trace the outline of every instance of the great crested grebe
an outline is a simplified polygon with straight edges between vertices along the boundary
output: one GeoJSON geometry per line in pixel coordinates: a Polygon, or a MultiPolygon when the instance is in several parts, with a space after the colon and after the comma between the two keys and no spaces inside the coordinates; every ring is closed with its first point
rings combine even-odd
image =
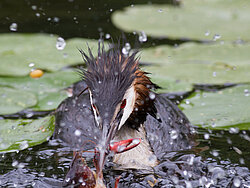
{"type": "Polygon", "coordinates": [[[112,48],[106,52],[103,45],[99,44],[98,55],[95,59],[90,49],[88,55],[80,49],[80,51],[87,66],[87,70],[82,69],[79,71],[83,80],[75,85],[72,97],[65,99],[56,111],[56,136],[74,148],[85,150],[95,148],[99,153],[99,159],[98,168],[103,168],[106,156],[109,152],[108,146],[114,141],[118,141],[133,138],[139,138],[143,141],[136,147],[123,153],[114,155],[113,161],[116,165],[115,168],[124,169],[147,169],[157,165],[159,161],[163,158],[166,152],[189,149],[194,143],[192,137],[194,136],[193,129],[188,119],[177,106],[167,99],[153,91],[159,87],[156,84],[152,83],[146,72],[142,71],[139,67],[139,60],[136,52],[129,55],[125,55],[117,48],[112,48]],[[81,93],[86,87],[87,89],[81,93]]]}

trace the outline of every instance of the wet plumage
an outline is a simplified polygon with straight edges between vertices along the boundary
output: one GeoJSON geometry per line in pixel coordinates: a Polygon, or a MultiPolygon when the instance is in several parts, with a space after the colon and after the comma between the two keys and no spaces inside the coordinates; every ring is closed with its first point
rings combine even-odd
{"type": "Polygon", "coordinates": [[[131,151],[125,152],[114,157],[114,162],[117,163],[117,168],[144,168],[157,165],[158,161],[163,160],[165,152],[189,149],[193,144],[193,138],[192,127],[188,120],[178,107],[166,98],[153,92],[159,87],[150,81],[148,75],[139,68],[137,53],[127,56],[123,55],[119,49],[113,48],[106,52],[103,47],[99,47],[98,56],[95,60],[90,50],[88,56],[85,52],[80,51],[87,66],[87,70],[80,70],[83,80],[74,85],[73,96],[63,101],[56,112],[56,136],[72,147],[84,150],[96,148],[103,151],[103,162],[99,167],[103,167],[107,151],[106,148],[111,140],[123,140],[135,137],[139,137],[143,139],[142,143],[131,151]],[[87,86],[88,90],[79,95],[87,86]]]}

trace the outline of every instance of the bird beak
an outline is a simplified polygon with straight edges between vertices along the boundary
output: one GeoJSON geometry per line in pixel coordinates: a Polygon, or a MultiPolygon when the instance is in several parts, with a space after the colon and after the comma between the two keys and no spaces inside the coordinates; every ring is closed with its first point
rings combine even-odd
{"type": "MultiPolygon", "coordinates": [[[[101,172],[104,166],[106,157],[110,151],[110,143],[113,138],[115,135],[118,129],[118,126],[121,119],[121,118],[119,115],[113,120],[114,121],[105,119],[101,122],[103,122],[102,127],[102,133],[100,141],[96,148],[99,154],[99,156],[97,160],[97,165],[99,169],[100,173],[101,172]]],[[[101,174],[100,174],[101,176],[103,175],[101,174]]]]}

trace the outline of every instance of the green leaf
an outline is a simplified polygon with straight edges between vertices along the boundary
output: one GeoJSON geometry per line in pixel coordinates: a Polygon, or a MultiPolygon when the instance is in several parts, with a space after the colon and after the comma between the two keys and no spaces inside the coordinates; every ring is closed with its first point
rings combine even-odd
{"type": "Polygon", "coordinates": [[[250,38],[249,32],[245,32],[250,30],[250,2],[247,0],[234,0],[230,1],[226,0],[186,0],[181,2],[181,6],[161,5],[136,5],[133,7],[128,7],[121,11],[114,12],[112,16],[112,21],[115,26],[127,32],[137,31],[138,32],[143,31],[148,35],[156,37],[167,37],[176,39],[183,38],[187,38],[199,40],[213,40],[215,35],[220,35],[222,40],[229,40],[234,41],[238,39],[249,40],[250,38]]]}
{"type": "Polygon", "coordinates": [[[37,111],[43,111],[56,109],[61,102],[66,98],[69,96],[65,90],[60,90],[62,91],[52,92],[45,92],[41,94],[38,94],[38,104],[30,109],[37,111]]]}
{"type": "MultiPolygon", "coordinates": [[[[80,79],[80,77],[75,71],[70,70],[60,71],[52,73],[45,73],[41,78],[35,79],[28,76],[20,77],[0,77],[0,86],[6,86],[18,89],[16,91],[22,90],[24,92],[34,96],[37,100],[37,104],[35,106],[33,105],[32,110],[49,110],[56,109],[60,102],[68,96],[66,91],[64,89],[80,79]]],[[[7,114],[13,113],[13,111],[9,111],[6,109],[7,114]]],[[[18,96],[20,94],[16,93],[13,88],[13,93],[18,96]]],[[[25,107],[30,107],[29,105],[25,107]]],[[[2,114],[1,112],[0,110],[0,114],[2,114]]]]}
{"type": "Polygon", "coordinates": [[[32,106],[36,105],[37,101],[35,95],[31,93],[24,91],[16,89],[14,89],[6,87],[1,87],[0,85],[0,99],[1,97],[0,104],[0,114],[16,113],[17,112],[22,110],[26,108],[32,107],[32,106]]]}
{"type": "MultiPolygon", "coordinates": [[[[250,44],[242,45],[235,45],[226,43],[222,44],[205,44],[187,43],[175,48],[164,45],[153,48],[149,48],[142,51],[141,60],[143,62],[151,63],[151,66],[145,66],[144,70],[151,72],[153,77],[156,77],[155,81],[159,84],[164,81],[169,83],[172,79],[173,86],[176,82],[179,87],[168,90],[169,91],[183,91],[191,88],[193,83],[222,84],[227,82],[234,83],[250,82],[250,66],[249,62],[250,56],[250,44]]],[[[163,83],[162,87],[169,87],[163,83]]]]}
{"type": "Polygon", "coordinates": [[[198,92],[193,96],[183,101],[180,106],[183,110],[183,111],[194,125],[195,125],[212,129],[228,129],[231,127],[237,127],[240,129],[250,130],[250,85],[242,85],[239,86],[223,90],[216,92],[198,92]]]}
{"type": "MultiPolygon", "coordinates": [[[[66,66],[78,64],[83,62],[82,57],[78,49],[82,49],[87,52],[87,43],[90,48],[97,49],[98,41],[94,40],[76,38],[65,41],[66,42],[66,46],[63,50],[59,50],[56,48],[57,36],[53,36],[46,34],[0,34],[0,75],[9,76],[24,76],[29,74],[31,67],[29,67],[30,63],[35,63],[34,67],[50,71],[57,71],[66,66]]],[[[94,50],[93,54],[96,55],[96,50],[94,50]]]]}
{"type": "Polygon", "coordinates": [[[26,148],[40,144],[46,141],[52,136],[54,129],[54,116],[48,116],[46,117],[41,119],[35,120],[27,120],[23,119],[17,120],[8,120],[6,119],[0,120],[0,152],[11,152],[26,149],[26,148]]]}

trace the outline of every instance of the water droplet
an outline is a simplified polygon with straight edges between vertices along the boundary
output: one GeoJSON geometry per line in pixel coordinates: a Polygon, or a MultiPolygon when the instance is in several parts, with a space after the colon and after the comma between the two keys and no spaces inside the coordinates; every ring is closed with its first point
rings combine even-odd
{"type": "Polygon", "coordinates": [[[17,31],[17,27],[18,27],[17,23],[12,23],[9,28],[11,32],[12,31],[17,31]]]}
{"type": "Polygon", "coordinates": [[[19,168],[24,168],[25,166],[25,164],[24,163],[20,163],[16,166],[19,168]]]}
{"type": "Polygon", "coordinates": [[[122,53],[125,55],[127,55],[129,52],[131,48],[130,44],[129,43],[125,43],[125,45],[122,49],[122,53]]]}
{"type": "Polygon", "coordinates": [[[143,31],[139,33],[139,41],[142,42],[142,43],[147,41],[147,36],[145,32],[143,31]]]}
{"type": "Polygon", "coordinates": [[[50,106],[53,105],[53,101],[48,101],[47,104],[48,105],[50,106]]]}
{"type": "Polygon", "coordinates": [[[111,35],[107,33],[105,36],[106,39],[110,39],[111,35]]]}
{"type": "Polygon", "coordinates": [[[213,38],[214,42],[215,41],[221,38],[221,35],[217,34],[215,34],[213,38]]]}
{"type": "Polygon", "coordinates": [[[28,148],[29,144],[28,145],[28,141],[23,141],[21,142],[20,143],[19,148],[21,149],[19,150],[23,150],[27,148],[28,148]]]}
{"type": "Polygon", "coordinates": [[[239,160],[240,164],[245,164],[245,162],[243,158],[240,158],[239,160]]]}
{"type": "Polygon", "coordinates": [[[59,22],[60,19],[58,17],[54,17],[53,20],[55,22],[59,22]]]}
{"type": "Polygon", "coordinates": [[[242,153],[242,151],[236,147],[233,147],[233,148],[237,154],[238,153],[240,156],[242,153]]]}
{"type": "Polygon", "coordinates": [[[33,67],[35,65],[32,61],[30,64],[29,62],[29,67],[33,67]]]}
{"type": "Polygon", "coordinates": [[[191,155],[189,159],[188,158],[188,163],[189,165],[193,165],[194,161],[194,155],[191,155]]]}
{"type": "Polygon", "coordinates": [[[177,138],[178,136],[178,134],[176,130],[171,130],[170,135],[170,136],[173,140],[177,138]]]}
{"type": "Polygon", "coordinates": [[[37,6],[35,5],[33,5],[31,6],[32,10],[37,10],[37,6]]]}
{"type": "Polygon", "coordinates": [[[66,178],[65,181],[68,182],[70,181],[70,178],[66,178]]]}
{"type": "Polygon", "coordinates": [[[209,36],[210,35],[210,31],[209,30],[205,32],[205,36],[209,36]]]}
{"type": "Polygon", "coordinates": [[[12,166],[15,167],[18,165],[18,161],[14,160],[12,163],[12,166]]]}
{"type": "Polygon", "coordinates": [[[76,136],[80,136],[81,135],[81,131],[77,129],[77,131],[76,129],[74,133],[76,136]]]}
{"type": "Polygon", "coordinates": [[[38,13],[34,14],[38,17],[40,17],[40,13],[38,13]]]}
{"type": "Polygon", "coordinates": [[[232,127],[229,129],[229,133],[234,134],[235,134],[239,133],[239,129],[237,128],[232,127]]]}
{"type": "Polygon", "coordinates": [[[183,171],[184,176],[188,176],[186,175],[188,174],[186,170],[183,171]]]}
{"type": "Polygon", "coordinates": [[[61,37],[58,37],[56,44],[56,48],[59,50],[63,50],[65,48],[66,44],[65,40],[61,37]]]}
{"type": "Polygon", "coordinates": [[[233,181],[234,186],[236,187],[240,187],[241,183],[241,180],[237,177],[235,177],[233,181]]]}
{"type": "Polygon", "coordinates": [[[218,151],[213,150],[211,153],[214,157],[220,156],[219,155],[218,151]]]}
{"type": "Polygon", "coordinates": [[[158,12],[161,13],[164,11],[161,9],[159,9],[158,12]]]}
{"type": "Polygon", "coordinates": [[[33,112],[28,112],[26,115],[27,118],[31,118],[34,114],[33,112]]]}
{"type": "Polygon", "coordinates": [[[204,139],[208,140],[210,137],[210,135],[206,133],[205,135],[204,133],[204,139]]]}
{"type": "Polygon", "coordinates": [[[149,94],[149,98],[152,100],[154,100],[156,96],[155,93],[151,92],[149,94]]]}
{"type": "Polygon", "coordinates": [[[38,176],[43,177],[45,176],[45,172],[40,172],[40,174],[38,174],[38,176]]]}
{"type": "Polygon", "coordinates": [[[227,142],[228,144],[232,144],[232,140],[229,138],[227,138],[227,142]]]}
{"type": "Polygon", "coordinates": [[[248,89],[244,89],[244,92],[245,96],[249,96],[250,94],[249,90],[248,89]]]}
{"type": "Polygon", "coordinates": [[[211,126],[214,127],[216,127],[216,123],[214,122],[212,122],[211,126]]]}
{"type": "Polygon", "coordinates": [[[82,177],[80,177],[79,180],[80,183],[84,182],[82,177]]]}
{"type": "Polygon", "coordinates": [[[83,181],[81,185],[85,187],[86,183],[84,182],[83,181]]]}
{"type": "Polygon", "coordinates": [[[29,155],[27,158],[26,156],[25,162],[30,162],[32,159],[31,155],[30,157],[29,155]]]}
{"type": "Polygon", "coordinates": [[[216,72],[213,72],[213,77],[216,77],[216,72]]]}
{"type": "Polygon", "coordinates": [[[190,101],[188,100],[185,101],[186,104],[190,104],[190,101]]]}

